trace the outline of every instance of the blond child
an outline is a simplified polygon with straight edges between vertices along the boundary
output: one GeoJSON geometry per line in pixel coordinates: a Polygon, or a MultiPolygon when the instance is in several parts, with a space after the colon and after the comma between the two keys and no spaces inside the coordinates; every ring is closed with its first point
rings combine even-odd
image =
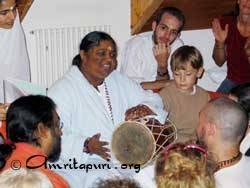
{"type": "Polygon", "coordinates": [[[169,113],[169,119],[176,125],[177,129],[177,133],[178,141],[184,142],[191,139],[196,139],[195,129],[198,124],[198,118],[199,112],[202,108],[210,99],[208,92],[196,85],[197,79],[201,77],[203,72],[203,59],[201,54],[198,49],[192,46],[185,45],[177,49],[173,54],[171,58],[171,68],[173,75],[174,80],[167,85],[159,92],[163,100],[165,108],[169,113]]]}

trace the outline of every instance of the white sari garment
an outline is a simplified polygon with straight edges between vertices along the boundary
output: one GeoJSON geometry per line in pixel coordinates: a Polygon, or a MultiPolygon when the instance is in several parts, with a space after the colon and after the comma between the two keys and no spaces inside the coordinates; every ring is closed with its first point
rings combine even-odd
{"type": "MultiPolygon", "coordinates": [[[[76,66],[72,66],[68,72],[49,89],[48,94],[55,102],[57,106],[57,110],[60,117],[64,124],[62,139],[62,146],[61,161],[66,162],[73,158],[77,159],[78,163],[92,163],[93,161],[96,163],[108,163],[97,155],[90,155],[83,152],[83,146],[85,139],[98,133],[102,134],[100,140],[109,142],[110,143],[113,131],[117,125],[124,121],[126,110],[139,104],[144,104],[150,107],[157,115],[157,119],[163,123],[165,121],[167,114],[163,109],[163,104],[160,96],[149,91],[143,90],[139,84],[125,76],[121,74],[117,71],[113,71],[105,80],[106,85],[112,108],[113,122],[104,100],[106,96],[103,97],[103,92],[98,93],[98,91],[88,82],[84,76],[76,66]]],[[[92,179],[85,172],[85,176],[80,180],[82,185],[92,179]]],[[[73,176],[71,171],[61,173],[68,180],[73,176]]],[[[98,177],[99,170],[94,174],[98,177]]],[[[76,184],[71,184],[72,187],[76,187],[76,184]]],[[[82,175],[76,175],[80,178],[82,175]]],[[[72,183],[78,182],[76,180],[72,183]]]]}
{"type": "MultiPolygon", "coordinates": [[[[11,29],[6,29],[0,28],[0,102],[4,102],[3,80],[9,78],[14,78],[23,80],[28,81],[30,81],[30,72],[29,61],[24,32],[20,23],[18,12],[13,26],[11,29]]],[[[16,94],[10,89],[6,89],[6,97],[11,99],[12,98],[16,98],[14,95],[16,94]]],[[[9,102],[13,102],[11,101],[6,101],[9,102]]]]}

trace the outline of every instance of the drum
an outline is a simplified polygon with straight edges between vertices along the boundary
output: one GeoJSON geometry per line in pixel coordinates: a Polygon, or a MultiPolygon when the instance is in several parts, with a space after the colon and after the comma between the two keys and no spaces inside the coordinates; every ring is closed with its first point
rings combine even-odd
{"type": "Polygon", "coordinates": [[[126,121],[120,124],[115,130],[112,135],[111,145],[112,155],[122,164],[136,164],[145,165],[153,161],[162,150],[169,144],[175,141],[177,137],[177,133],[176,128],[172,122],[168,120],[164,125],[160,124],[158,120],[152,118],[144,117],[146,118],[141,118],[134,121],[126,121]]]}

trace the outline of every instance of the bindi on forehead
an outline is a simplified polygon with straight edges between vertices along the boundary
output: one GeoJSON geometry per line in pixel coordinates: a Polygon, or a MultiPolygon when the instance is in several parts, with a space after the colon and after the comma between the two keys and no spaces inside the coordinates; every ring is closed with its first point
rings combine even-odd
{"type": "Polygon", "coordinates": [[[100,43],[99,47],[98,45],[97,48],[106,50],[110,51],[114,51],[115,49],[113,45],[111,44],[113,43],[106,42],[102,42],[104,43],[100,43]]]}
{"type": "Polygon", "coordinates": [[[114,51],[114,48],[112,46],[108,46],[107,49],[109,51],[114,51]]]}

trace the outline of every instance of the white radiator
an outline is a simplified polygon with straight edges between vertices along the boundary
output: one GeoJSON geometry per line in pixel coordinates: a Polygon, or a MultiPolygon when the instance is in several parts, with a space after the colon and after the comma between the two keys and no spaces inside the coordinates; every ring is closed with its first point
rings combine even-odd
{"type": "Polygon", "coordinates": [[[43,87],[49,87],[59,78],[67,71],[72,62],[74,56],[79,53],[79,46],[82,38],[88,33],[96,30],[100,31],[104,31],[111,34],[111,25],[103,25],[101,26],[92,26],[80,27],[58,28],[40,29],[34,30],[30,32],[31,36],[31,47],[30,51],[31,67],[31,77],[33,82],[43,87]]]}

